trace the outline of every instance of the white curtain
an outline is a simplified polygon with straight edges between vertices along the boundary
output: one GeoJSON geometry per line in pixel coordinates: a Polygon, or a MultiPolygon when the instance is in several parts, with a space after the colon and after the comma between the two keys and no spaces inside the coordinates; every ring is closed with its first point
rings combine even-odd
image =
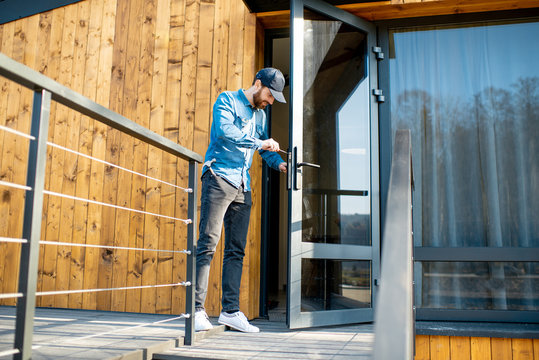
{"type": "MultiPolygon", "coordinates": [[[[539,66],[539,21],[488,23],[461,26],[400,29],[391,32],[390,74],[391,122],[393,133],[398,129],[409,128],[412,132],[413,163],[416,185],[414,197],[414,240],[416,246],[445,247],[539,247],[539,66]]],[[[416,297],[419,306],[429,308],[519,310],[539,310],[539,267],[537,263],[513,262],[429,262],[418,266],[416,279],[420,293],[416,297]]]]}

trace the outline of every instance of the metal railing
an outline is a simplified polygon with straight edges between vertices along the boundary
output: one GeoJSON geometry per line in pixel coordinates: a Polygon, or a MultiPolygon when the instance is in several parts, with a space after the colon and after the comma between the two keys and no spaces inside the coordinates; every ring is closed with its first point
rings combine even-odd
{"type": "Polygon", "coordinates": [[[413,359],[414,355],[415,333],[415,319],[413,295],[413,249],[412,204],[413,179],[410,130],[397,130],[395,138],[392,160],[384,226],[381,275],[381,282],[375,309],[375,338],[373,359],[378,360],[413,359]]]}
{"type": "MultiPolygon", "coordinates": [[[[1,242],[21,243],[18,292],[13,294],[1,294],[0,299],[18,298],[16,316],[14,349],[2,352],[0,355],[13,355],[17,359],[30,359],[31,357],[36,296],[55,295],[78,292],[92,292],[168,286],[186,286],[186,313],[181,315],[185,320],[185,345],[191,345],[194,338],[194,283],[196,245],[197,164],[204,160],[200,155],[104,107],[32,69],[11,59],[0,52],[0,75],[34,91],[33,105],[30,135],[2,126],[0,130],[7,131],[29,139],[28,165],[25,185],[1,181],[0,186],[6,186],[26,191],[23,225],[22,239],[0,238],[1,242]],[[47,141],[48,135],[51,101],[55,101],[155,147],[189,162],[189,173],[188,188],[182,188],[188,195],[188,219],[179,219],[158,214],[143,212],[152,216],[160,216],[183,222],[187,225],[187,249],[182,251],[160,250],[156,251],[185,253],[187,257],[186,281],[173,284],[163,284],[103,289],[88,289],[60,291],[37,292],[39,244],[59,246],[90,246],[111,249],[120,247],[45,241],[40,240],[44,193],[50,196],[64,196],[76,201],[93,202],[93,200],[78,198],[63,194],[55,193],[44,189],[47,152],[47,146],[58,146],[47,141]]],[[[97,203],[104,206],[111,206],[129,211],[142,211],[104,203],[97,203]]],[[[147,251],[153,250],[140,248],[121,248],[130,250],[147,251]]],[[[75,152],[64,147],[62,150],[75,152]]],[[[92,160],[104,162],[101,158],[92,160]]],[[[78,152],[78,156],[88,156],[78,152]]]]}

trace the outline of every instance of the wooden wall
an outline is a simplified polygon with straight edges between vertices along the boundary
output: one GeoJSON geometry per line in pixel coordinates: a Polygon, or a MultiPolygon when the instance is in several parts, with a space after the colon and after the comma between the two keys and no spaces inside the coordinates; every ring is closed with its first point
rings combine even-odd
{"type": "Polygon", "coordinates": [[[539,360],[539,339],[534,339],[487,338],[485,337],[465,337],[416,335],[416,353],[415,360],[539,360]]]}
{"type": "MultiPolygon", "coordinates": [[[[203,155],[208,145],[212,105],[220,91],[249,87],[256,71],[262,64],[262,28],[257,29],[255,15],[249,13],[241,0],[84,0],[77,3],[0,26],[0,51],[103,105],[172,140],[203,155]]],[[[179,254],[42,245],[40,250],[38,291],[103,288],[175,283],[185,279],[185,255],[179,254]]],[[[186,247],[186,226],[180,222],[52,196],[45,196],[41,239],[52,241],[180,250],[186,247]]],[[[45,188],[55,192],[186,219],[186,192],[49,146],[45,188]]],[[[187,186],[187,163],[59,105],[52,105],[49,141],[144,174],[181,186],[187,186]]],[[[165,288],[48,296],[38,298],[37,306],[177,314],[185,311],[185,288],[165,288]]],[[[250,317],[257,316],[259,299],[260,199],[261,160],[256,154],[253,164],[253,208],[241,290],[241,308],[250,317]]],[[[0,78],[0,124],[29,133],[32,93],[0,78]]],[[[0,180],[25,184],[27,141],[0,130],[0,180]]],[[[0,186],[0,236],[22,237],[23,191],[0,186]]],[[[16,292],[20,245],[0,243],[0,286],[3,293],[16,292]]],[[[223,242],[220,242],[212,267],[207,305],[209,315],[217,315],[220,310],[220,283],[223,242]]],[[[4,304],[15,304],[15,300],[5,300],[4,304]]]]}

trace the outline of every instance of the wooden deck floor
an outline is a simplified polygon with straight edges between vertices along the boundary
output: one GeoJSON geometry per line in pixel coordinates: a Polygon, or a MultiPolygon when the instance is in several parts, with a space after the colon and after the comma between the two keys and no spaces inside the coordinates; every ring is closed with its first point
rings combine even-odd
{"type": "Polygon", "coordinates": [[[261,329],[260,333],[248,334],[231,331],[221,332],[201,340],[191,347],[180,347],[164,352],[154,354],[154,359],[162,360],[197,359],[232,359],[236,360],[245,359],[333,359],[337,360],[352,359],[369,359],[372,350],[374,338],[373,325],[369,324],[363,325],[341,326],[296,330],[289,330],[283,322],[273,322],[259,319],[252,322],[261,329]]]}
{"type": "MultiPolygon", "coordinates": [[[[224,326],[217,326],[213,331],[197,333],[194,347],[183,347],[184,319],[169,321],[174,316],[164,315],[78,310],[37,308],[36,312],[32,359],[37,360],[51,359],[60,360],[74,359],[81,360],[111,359],[134,360],[148,360],[153,359],[170,360],[196,358],[203,359],[368,359],[374,341],[373,324],[293,330],[287,329],[285,323],[281,321],[254,320],[254,324],[260,327],[261,332],[256,334],[246,334],[233,331],[224,331],[224,326]]],[[[12,349],[15,325],[15,307],[0,306],[0,353],[12,349]]],[[[216,318],[210,320],[216,325],[216,318]]]]}

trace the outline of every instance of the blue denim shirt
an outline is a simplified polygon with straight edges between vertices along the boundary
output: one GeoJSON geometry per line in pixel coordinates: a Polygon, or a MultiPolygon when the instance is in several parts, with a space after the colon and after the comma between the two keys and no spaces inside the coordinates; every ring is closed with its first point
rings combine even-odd
{"type": "Polygon", "coordinates": [[[205,155],[205,161],[202,171],[202,175],[211,168],[216,174],[222,177],[237,188],[244,184],[244,191],[251,191],[249,170],[251,166],[254,151],[258,150],[262,157],[270,167],[279,170],[279,164],[283,162],[282,158],[275,152],[261,150],[262,140],[268,139],[266,112],[252,107],[241,88],[236,92],[227,91],[220,94],[213,107],[213,121],[211,126],[210,143],[205,155]]]}

